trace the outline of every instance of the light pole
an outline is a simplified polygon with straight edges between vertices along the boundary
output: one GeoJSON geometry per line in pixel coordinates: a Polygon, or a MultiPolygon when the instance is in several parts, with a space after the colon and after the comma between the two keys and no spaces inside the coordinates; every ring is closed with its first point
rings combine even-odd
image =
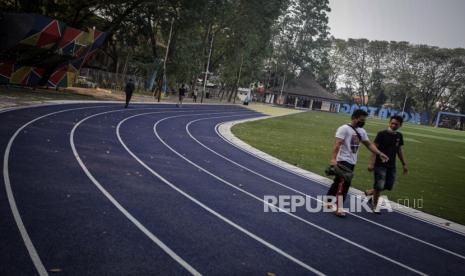
{"type": "MultiPolygon", "coordinates": [[[[165,80],[166,82],[166,64],[169,52],[170,45],[171,41],[172,31],[174,23],[175,18],[173,17],[172,17],[170,29],[168,41],[167,46],[165,53],[165,57],[163,63],[163,72],[162,85],[163,87],[165,80]]],[[[161,91],[160,89],[158,96],[158,102],[162,101],[161,100],[161,91]]]]}
{"type": "Polygon", "coordinates": [[[204,78],[203,87],[201,98],[201,101],[199,102],[203,103],[203,100],[206,89],[207,77],[209,73],[209,69],[211,57],[212,50],[214,39],[214,32],[212,32],[212,36],[210,45],[208,58],[207,63],[205,70],[205,74],[204,78]]]}
{"type": "Polygon", "coordinates": [[[283,80],[280,92],[279,100],[281,103],[282,105],[283,103],[282,96],[285,82],[286,78],[286,74],[284,74],[283,80]]]}
{"type": "Polygon", "coordinates": [[[205,94],[205,91],[207,86],[207,82],[208,74],[210,74],[211,73],[207,70],[210,68],[210,60],[212,55],[213,43],[214,39],[215,41],[215,32],[213,32],[213,26],[211,26],[208,30],[208,34],[209,36],[211,31],[212,35],[212,38],[210,42],[210,48],[208,52],[207,67],[206,65],[205,71],[205,75],[203,79],[203,85],[202,94],[200,98],[200,103],[203,103],[203,98],[205,94]]]}
{"type": "Polygon", "coordinates": [[[241,62],[240,66],[237,80],[236,85],[236,89],[233,100],[233,102],[234,104],[237,96],[237,92],[239,87],[240,81],[242,70],[243,65],[244,61],[244,53],[242,53],[241,58],[241,62]]]}
{"type": "MultiPolygon", "coordinates": [[[[209,69],[211,58],[214,40],[215,38],[215,32],[213,29],[213,25],[209,28],[207,36],[207,38],[210,34],[211,32],[212,36],[210,43],[209,52],[209,53],[207,61],[207,65],[206,65],[204,78],[203,83],[203,87],[201,95],[201,99],[200,102],[203,103],[203,99],[206,92],[206,87],[208,76],[209,73],[210,75],[209,69]]],[[[221,29],[221,32],[223,32],[230,29],[227,27],[221,29]]],[[[221,28],[219,28],[215,31],[217,31],[221,28]]]]}

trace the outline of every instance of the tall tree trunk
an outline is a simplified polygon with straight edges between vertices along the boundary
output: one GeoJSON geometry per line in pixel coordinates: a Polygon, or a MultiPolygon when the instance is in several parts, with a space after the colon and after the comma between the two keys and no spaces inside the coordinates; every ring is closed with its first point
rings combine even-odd
{"type": "Polygon", "coordinates": [[[220,98],[220,102],[222,102],[225,92],[225,85],[223,82],[221,85],[220,94],[221,94],[220,98]]]}
{"type": "Polygon", "coordinates": [[[196,74],[195,73],[193,74],[192,75],[190,88],[192,92],[194,91],[197,80],[196,74]]]}
{"type": "Polygon", "coordinates": [[[235,85],[234,84],[230,87],[232,88],[229,90],[227,98],[228,98],[228,102],[231,102],[233,93],[235,89],[235,85]]]}
{"type": "MultiPolygon", "coordinates": [[[[237,96],[237,91],[240,84],[240,81],[242,70],[243,65],[244,61],[244,55],[242,52],[241,61],[238,74],[237,79],[235,86],[234,93],[233,102],[234,104],[237,96]]],[[[231,100],[230,98],[229,103],[231,100]]]]}
{"type": "Polygon", "coordinates": [[[148,33],[149,33],[149,36],[151,47],[153,57],[155,60],[158,56],[157,54],[156,43],[156,35],[153,30],[157,28],[158,22],[156,21],[153,27],[152,24],[152,19],[150,16],[147,20],[146,24],[148,33]]]}

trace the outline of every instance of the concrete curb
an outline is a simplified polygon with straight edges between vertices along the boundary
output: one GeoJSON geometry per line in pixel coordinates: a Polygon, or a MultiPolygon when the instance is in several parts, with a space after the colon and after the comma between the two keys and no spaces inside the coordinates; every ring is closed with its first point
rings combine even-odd
{"type": "MultiPolygon", "coordinates": [[[[318,183],[324,186],[328,187],[332,184],[332,180],[328,178],[303,169],[278,159],[268,154],[253,147],[236,137],[231,131],[232,127],[237,124],[254,121],[285,116],[287,115],[281,115],[277,116],[266,116],[258,118],[246,119],[239,120],[223,123],[218,126],[218,131],[222,137],[224,139],[228,141],[247,152],[265,161],[290,172],[298,175],[318,183]]],[[[465,226],[418,210],[411,208],[405,206],[389,200],[389,202],[394,211],[429,224],[448,230],[461,235],[465,235],[465,226]]],[[[364,197],[364,193],[357,189],[351,187],[349,191],[350,194],[364,197]]]]}

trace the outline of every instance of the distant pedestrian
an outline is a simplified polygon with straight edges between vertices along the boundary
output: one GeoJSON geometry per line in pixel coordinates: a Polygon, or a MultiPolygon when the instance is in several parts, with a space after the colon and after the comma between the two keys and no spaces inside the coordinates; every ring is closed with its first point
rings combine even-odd
{"type": "Polygon", "coordinates": [[[125,109],[126,108],[127,108],[131,99],[133,93],[135,89],[135,85],[133,80],[131,77],[127,83],[125,87],[126,99],[125,109]]]}
{"type": "Polygon", "coordinates": [[[183,100],[185,96],[186,92],[186,89],[184,83],[179,90],[179,100],[177,106],[178,107],[182,107],[183,100]]]}
{"type": "Polygon", "coordinates": [[[193,102],[197,102],[198,93],[198,89],[196,87],[193,93],[193,102]]]}
{"type": "MultiPolygon", "coordinates": [[[[330,164],[333,168],[338,167],[342,171],[349,172],[353,172],[357,161],[357,156],[360,145],[362,143],[373,153],[379,156],[382,161],[386,162],[389,158],[376,147],[376,145],[370,142],[367,133],[363,128],[365,124],[368,113],[365,111],[360,109],[354,111],[351,117],[352,120],[350,124],[343,125],[338,128],[336,134],[336,141],[333,147],[330,164]]],[[[345,213],[342,207],[342,204],[345,199],[351,184],[351,177],[347,178],[342,177],[340,174],[337,174],[332,185],[328,190],[327,195],[332,196],[336,196],[336,203],[337,201],[336,212],[336,216],[344,217],[345,213]],[[340,196],[344,197],[340,201],[340,196]]],[[[333,208],[332,204],[328,204],[327,207],[333,208]]]]}
{"type": "Polygon", "coordinates": [[[385,190],[392,190],[394,184],[396,179],[396,154],[398,157],[402,164],[404,175],[408,174],[408,171],[403,152],[402,147],[404,143],[402,134],[397,130],[402,126],[403,120],[402,116],[395,115],[390,118],[389,129],[378,132],[374,142],[379,149],[380,150],[386,153],[389,158],[389,162],[384,162],[378,157],[373,154],[370,158],[367,171],[374,172],[374,183],[373,188],[365,191],[365,196],[373,196],[371,200],[374,213],[379,214],[378,203],[381,192],[385,190]]]}
{"type": "Polygon", "coordinates": [[[250,96],[251,95],[247,94],[244,99],[243,104],[244,105],[248,105],[250,100],[250,96]]]}

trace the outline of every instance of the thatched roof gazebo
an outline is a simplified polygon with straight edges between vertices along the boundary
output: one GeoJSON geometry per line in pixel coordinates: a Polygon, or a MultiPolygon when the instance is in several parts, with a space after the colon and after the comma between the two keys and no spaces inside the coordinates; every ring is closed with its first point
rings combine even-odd
{"type": "Polygon", "coordinates": [[[265,102],[281,105],[298,108],[336,112],[337,112],[342,101],[338,97],[324,89],[321,85],[319,85],[315,79],[310,73],[302,72],[299,77],[285,84],[281,92],[281,87],[274,87],[267,92],[265,98],[265,102]]]}

